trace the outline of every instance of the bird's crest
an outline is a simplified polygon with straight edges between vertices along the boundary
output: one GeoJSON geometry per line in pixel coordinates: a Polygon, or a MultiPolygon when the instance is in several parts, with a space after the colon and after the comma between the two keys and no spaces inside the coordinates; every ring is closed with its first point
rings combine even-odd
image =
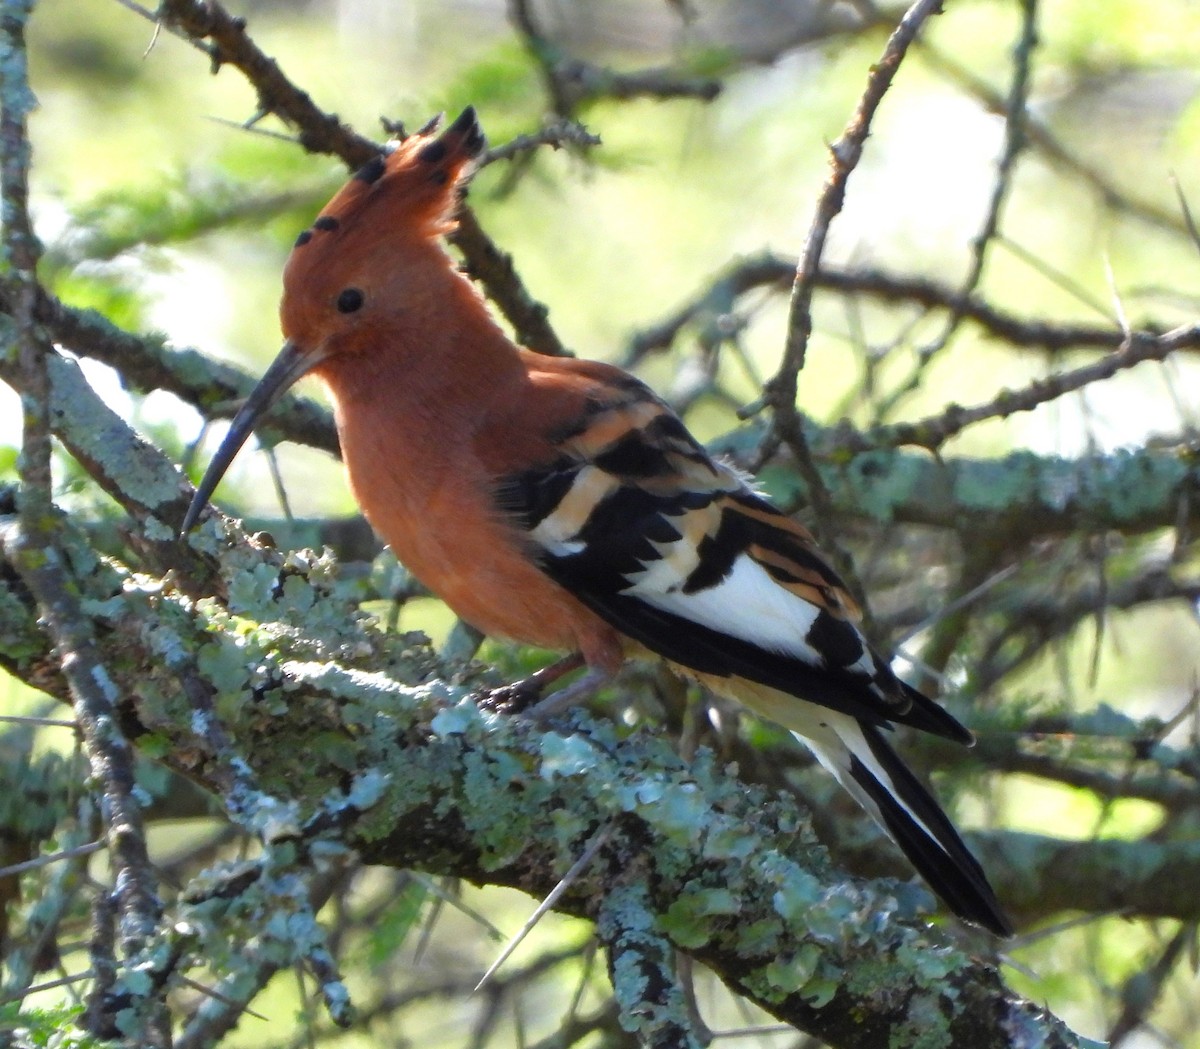
{"type": "Polygon", "coordinates": [[[302,258],[308,245],[326,235],[366,222],[380,234],[406,227],[432,237],[448,231],[457,199],[455,192],[471,175],[486,143],[473,106],[469,106],[439,135],[440,117],[436,117],[414,134],[397,144],[391,152],[370,159],[332,199],[309,228],[298,235],[293,260],[302,258]]]}

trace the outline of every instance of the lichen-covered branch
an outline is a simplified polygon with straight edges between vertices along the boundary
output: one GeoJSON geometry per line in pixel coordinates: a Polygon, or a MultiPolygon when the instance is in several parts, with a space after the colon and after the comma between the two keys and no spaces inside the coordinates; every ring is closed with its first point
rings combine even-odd
{"type": "MultiPolygon", "coordinates": [[[[0,528],[0,548],[36,603],[39,618],[66,681],[100,807],[100,816],[116,879],[112,891],[114,918],[118,923],[121,954],[126,961],[138,956],[157,932],[161,915],[156,879],[150,863],[140,802],[135,790],[132,749],[120,726],[117,709],[122,697],[101,654],[66,561],[52,513],[51,419],[55,411],[49,367],[54,351],[35,320],[40,249],[30,221],[28,206],[29,145],[26,122],[35,101],[28,84],[25,28],[32,2],[7,4],[0,16],[0,197],[3,203],[3,258],[14,285],[14,311],[5,325],[4,368],[17,375],[23,413],[23,431],[15,518],[0,528]]],[[[105,949],[94,953],[106,977],[95,980],[88,1011],[92,1034],[113,1038],[119,1032],[105,1003],[116,986],[110,937],[101,936],[105,949]]],[[[160,1003],[140,997],[128,1004],[140,1015],[136,1025],[147,1047],[169,1046],[169,1029],[160,1003]]]]}
{"type": "MultiPolygon", "coordinates": [[[[1076,1045],[1068,1033],[1004,991],[991,967],[961,954],[913,919],[924,892],[892,885],[852,883],[830,869],[803,816],[787,802],[745,787],[706,752],[686,765],[654,734],[619,739],[614,726],[576,714],[553,727],[481,712],[463,693],[428,677],[433,658],[407,639],[364,631],[335,592],[327,563],[284,559],[274,551],[222,544],[231,609],[196,604],[165,587],[131,586],[111,564],[80,582],[93,597],[112,648],[106,652],[117,687],[131,699],[125,715],[168,742],[166,761],[219,793],[223,762],[196,733],[194,708],[177,684],[193,659],[216,688],[215,700],[234,753],[247,763],[264,795],[288,800],[291,814],[272,839],[281,844],[315,826],[371,861],[548,893],[604,822],[617,828],[560,900],[561,910],[598,920],[607,907],[633,978],[645,978],[650,958],[629,937],[638,928],[696,956],[774,1014],[841,1046],[867,1046],[882,1026],[906,1022],[903,1004],[915,995],[951,1038],[970,1030],[979,1046],[1010,1046],[1004,1023],[1019,1015],[1055,1045],[1076,1045]],[[237,637],[215,629],[232,613],[243,625],[237,637]],[[858,1035],[851,1030],[850,1017],[873,1017],[858,1035]],[[644,872],[630,893],[620,894],[635,868],[644,872]],[[125,594],[119,606],[103,598],[116,586],[125,594]],[[358,787],[345,791],[349,755],[358,787]],[[312,657],[344,651],[343,664],[312,657]],[[299,776],[294,754],[310,755],[299,776]]],[[[197,907],[232,906],[228,893],[193,892],[197,907]]],[[[630,996],[623,1000],[626,1024],[640,1023],[630,996]]],[[[204,941],[188,947],[183,957],[218,948],[204,941]]],[[[197,929],[221,930],[209,911],[197,929]]]]}
{"type": "MultiPolygon", "coordinates": [[[[161,573],[178,571],[181,584],[195,594],[212,593],[217,583],[210,563],[193,549],[176,541],[176,534],[190,494],[178,468],[131,429],[90,388],[76,365],[47,347],[43,361],[46,376],[47,420],[49,430],[90,474],[139,524],[129,539],[146,560],[148,567],[161,573]]],[[[22,391],[26,382],[19,371],[0,358],[0,378],[22,391]]]]}
{"type": "MultiPolygon", "coordinates": [[[[1111,528],[1132,534],[1184,523],[1197,524],[1197,487],[1200,483],[1200,458],[1185,448],[1142,448],[1074,459],[1023,451],[992,459],[946,457],[941,460],[888,447],[849,455],[844,449],[857,443],[860,434],[848,426],[820,430],[813,427],[811,442],[826,476],[826,483],[838,513],[882,523],[898,522],[928,525],[960,532],[981,546],[1018,550],[1033,538],[1065,535],[1082,528],[1098,531],[1111,528]]],[[[742,463],[758,448],[757,431],[749,429],[715,441],[710,447],[742,463]]],[[[804,502],[804,487],[790,470],[766,471],[766,483],[780,500],[804,502]]]]}
{"type": "MultiPolygon", "coordinates": [[[[95,311],[75,309],[40,287],[32,316],[52,340],[79,355],[95,359],[117,370],[125,383],[142,394],[164,389],[210,418],[231,417],[257,380],[243,369],[205,356],[193,348],[171,348],[161,336],[135,334],[120,328],[95,311]]],[[[269,417],[271,422],[262,429],[265,436],[277,431],[280,436],[338,455],[338,443],[331,413],[309,399],[286,395],[269,417]],[[275,420],[284,420],[277,429],[275,420]]],[[[0,278],[0,315],[13,313],[15,290],[11,281],[0,278]]]]}

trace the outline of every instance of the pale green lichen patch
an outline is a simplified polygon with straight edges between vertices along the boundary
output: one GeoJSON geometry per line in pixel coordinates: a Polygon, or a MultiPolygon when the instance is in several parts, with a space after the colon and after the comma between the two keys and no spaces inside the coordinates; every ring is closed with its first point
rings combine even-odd
{"type": "Polygon", "coordinates": [[[984,460],[972,462],[970,470],[960,468],[952,470],[954,499],[966,509],[973,512],[988,513],[1004,511],[1015,505],[1029,505],[1031,495],[1036,494],[1040,475],[1038,458],[1018,452],[1001,460],[984,460]]]}
{"type": "Polygon", "coordinates": [[[49,409],[51,425],[75,454],[98,467],[105,476],[120,479],[122,491],[142,506],[153,509],[178,500],[182,493],[182,477],[158,451],[135,439],[128,427],[90,388],[76,363],[54,354],[47,358],[47,369],[51,387],[49,409]]]}
{"type": "Polygon", "coordinates": [[[764,970],[764,974],[774,990],[783,995],[802,992],[817,974],[821,961],[821,952],[814,944],[802,944],[799,948],[768,963],[764,970]]]}
{"type": "Polygon", "coordinates": [[[766,882],[776,887],[772,900],[774,909],[786,922],[798,922],[820,901],[823,886],[818,878],[791,860],[777,853],[770,853],[760,858],[759,869],[766,882]]]}
{"type": "Polygon", "coordinates": [[[10,584],[0,578],[0,652],[19,669],[44,655],[48,649],[47,637],[37,628],[35,617],[30,615],[27,605],[14,591],[10,584]]]}
{"type": "Polygon", "coordinates": [[[702,835],[709,808],[708,800],[695,783],[677,782],[657,782],[650,780],[635,784],[623,795],[631,811],[636,812],[646,823],[671,843],[687,848],[693,846],[702,835]]]}
{"type": "Polygon", "coordinates": [[[785,927],[777,917],[762,917],[752,921],[741,920],[735,926],[732,948],[741,957],[749,959],[758,959],[775,956],[785,927]]]}
{"type": "Polygon", "coordinates": [[[1162,455],[1151,456],[1145,453],[1120,450],[1104,459],[1098,478],[1102,481],[1099,494],[1103,502],[1118,522],[1135,521],[1159,507],[1170,504],[1174,493],[1178,491],[1187,479],[1195,477],[1195,467],[1181,459],[1162,455]]]}
{"type": "Polygon", "coordinates": [[[582,734],[574,733],[567,735],[548,732],[543,734],[540,743],[541,762],[540,773],[543,778],[553,781],[557,778],[579,776],[592,774],[601,762],[607,763],[605,755],[582,734]]]}
{"type": "Polygon", "coordinates": [[[176,538],[175,530],[157,517],[148,514],[142,521],[142,531],[145,539],[155,542],[170,542],[176,538]]]}
{"type": "Polygon", "coordinates": [[[713,887],[686,890],[670,906],[660,921],[660,927],[676,945],[685,949],[696,949],[708,943],[713,935],[714,925],[713,918],[737,916],[741,906],[741,900],[729,889],[713,887]]]}
{"type": "Polygon", "coordinates": [[[213,640],[199,649],[196,658],[197,668],[217,692],[216,703],[223,717],[236,718],[241,704],[246,700],[251,678],[251,672],[246,650],[246,638],[230,633],[221,633],[214,636],[213,640]]]}
{"type": "Polygon", "coordinates": [[[258,563],[234,575],[229,582],[228,595],[228,607],[230,614],[272,620],[285,609],[277,608],[276,602],[277,592],[281,586],[279,566],[269,563],[258,563]]]}
{"type": "Polygon", "coordinates": [[[889,1034],[889,1049],[946,1049],[953,1045],[949,1020],[939,996],[935,991],[911,995],[909,999],[907,1013],[902,1022],[895,1024],[889,1034]]]}
{"type": "Polygon", "coordinates": [[[436,713],[430,723],[430,730],[436,736],[444,738],[456,735],[465,735],[481,724],[481,718],[477,707],[469,700],[465,699],[454,705],[445,707],[436,713]]]}
{"type": "Polygon", "coordinates": [[[486,869],[495,869],[509,865],[528,850],[531,842],[537,840],[538,813],[526,795],[530,784],[529,770],[510,753],[489,751],[483,748],[471,748],[463,754],[461,776],[463,805],[460,811],[467,829],[480,851],[480,861],[486,869]],[[521,795],[520,803],[515,803],[514,793],[521,795]],[[504,816],[503,824],[495,817],[504,816]]]}

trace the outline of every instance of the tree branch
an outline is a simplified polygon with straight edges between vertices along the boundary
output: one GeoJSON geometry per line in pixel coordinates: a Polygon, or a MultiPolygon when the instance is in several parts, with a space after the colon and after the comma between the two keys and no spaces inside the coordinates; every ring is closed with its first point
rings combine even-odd
{"type": "MultiPolygon", "coordinates": [[[[202,609],[165,588],[137,593],[104,617],[114,681],[133,701],[124,713],[169,741],[168,763],[220,794],[220,767],[194,729],[194,712],[178,687],[183,666],[205,647],[207,667],[223,666],[218,702],[233,749],[253,767],[260,790],[296,805],[296,825],[337,815],[329,833],[371,862],[517,887],[539,897],[551,891],[599,825],[616,820],[616,831],[560,900],[560,910],[595,920],[619,915],[620,929],[657,929],[775,1015],[842,1047],[876,1046],[880,1029],[906,1029],[914,1000],[946,1030],[946,1045],[1009,1046],[1009,1023],[1033,1024],[1055,1045],[1076,1045],[1067,1031],[1006,992],[992,968],[957,952],[915,919],[914,904],[925,892],[886,884],[854,884],[833,869],[791,803],[743,786],[705,752],[685,766],[662,740],[647,734],[618,741],[612,727],[578,713],[554,727],[483,713],[458,690],[428,679],[431,656],[414,650],[410,640],[362,630],[322,578],[294,565],[287,587],[276,586],[279,554],[233,546],[223,555],[241,622],[260,624],[234,641],[213,628],[225,613],[202,609]],[[330,635],[304,637],[290,625],[300,588],[317,588],[304,610],[322,606],[330,635]],[[371,791],[342,794],[347,754],[354,754],[355,782],[375,784],[371,791]],[[638,899],[619,895],[633,865],[645,873],[638,899]],[[332,648],[355,654],[352,666],[311,660],[332,648]],[[287,695],[288,718],[273,717],[274,696],[287,695]],[[160,648],[169,634],[175,657],[164,662],[160,648]],[[357,668],[390,666],[390,678],[357,668]],[[299,777],[294,754],[310,756],[299,777]],[[921,958],[941,958],[935,973],[921,958]],[[846,920],[849,914],[873,915],[870,921],[846,920]],[[425,679],[420,688],[396,683],[425,679]]],[[[79,583],[98,599],[115,583],[103,572],[79,583]]],[[[631,1014],[633,997],[622,995],[626,1026],[647,1021],[631,1014]]],[[[637,973],[650,958],[630,942],[637,973]]]]}
{"type": "MultiPolygon", "coordinates": [[[[225,63],[236,67],[257,91],[260,115],[274,114],[299,131],[299,142],[307,151],[336,155],[353,171],[381,152],[382,147],[352,130],[334,115],[323,112],[308,95],[285,76],[276,62],[264,53],[247,33],[245,19],[230,15],[217,0],[163,0],[159,14],[168,25],[194,40],[210,40],[214,73],[225,63]]],[[[482,229],[471,209],[464,203],[458,215],[458,227],[449,239],[464,255],[469,271],[483,286],[513,327],[520,342],[533,350],[553,355],[568,353],[548,322],[548,309],[531,296],[516,272],[511,256],[501,251],[482,229]]]]}
{"type": "MultiPolygon", "coordinates": [[[[1019,317],[974,294],[964,297],[959,290],[934,280],[865,267],[847,269],[827,265],[814,277],[818,289],[875,299],[880,302],[949,312],[973,321],[984,333],[1011,346],[1053,354],[1082,349],[1117,350],[1129,336],[1115,325],[1097,326],[1019,317]]],[[[734,312],[738,298],[751,290],[764,287],[783,292],[791,286],[796,270],[793,260],[766,253],[732,264],[690,300],[662,321],[637,333],[628,344],[624,360],[628,367],[648,354],[668,350],[685,326],[696,323],[709,324],[734,312]]],[[[1144,320],[1134,334],[1137,338],[1158,338],[1168,326],[1144,320]]],[[[1200,351],[1200,332],[1193,331],[1177,345],[1177,350],[1200,351]]]]}

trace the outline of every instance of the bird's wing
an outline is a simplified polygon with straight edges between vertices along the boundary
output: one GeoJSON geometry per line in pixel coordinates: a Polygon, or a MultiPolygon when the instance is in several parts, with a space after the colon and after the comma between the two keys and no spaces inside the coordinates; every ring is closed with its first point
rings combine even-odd
{"type": "Polygon", "coordinates": [[[846,587],[818,549],[810,533],[755,492],[733,468],[710,457],[666,404],[640,382],[626,378],[591,393],[585,410],[550,436],[561,455],[551,462],[504,477],[497,490],[497,501],[527,531],[542,569],[615,628],[666,659],[706,676],[747,679],[876,724],[904,722],[966,743],[972,737],[941,708],[900,681],[868,645],[858,627],[859,610],[846,587]]]}

